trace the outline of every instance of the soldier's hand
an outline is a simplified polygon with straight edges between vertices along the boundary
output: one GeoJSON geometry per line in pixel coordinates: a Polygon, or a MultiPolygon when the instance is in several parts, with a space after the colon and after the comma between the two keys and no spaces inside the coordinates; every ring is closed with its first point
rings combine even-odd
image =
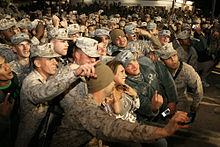
{"type": "Polygon", "coordinates": [[[170,115],[174,114],[176,110],[176,103],[175,102],[171,102],[167,104],[167,108],[171,109],[170,110],[170,115]]]}
{"type": "Polygon", "coordinates": [[[37,26],[36,29],[36,33],[35,37],[38,39],[42,38],[40,37],[43,36],[45,27],[44,27],[43,23],[39,21],[37,26]]]}
{"type": "Polygon", "coordinates": [[[11,104],[9,101],[10,92],[9,94],[8,92],[5,98],[4,102],[0,103],[0,114],[4,116],[9,116],[13,108],[14,104],[14,98],[11,104]]]}
{"type": "Polygon", "coordinates": [[[52,21],[55,28],[58,28],[59,27],[60,19],[55,15],[52,16],[52,21]]]}
{"type": "Polygon", "coordinates": [[[61,18],[64,19],[60,22],[61,26],[63,26],[65,28],[69,27],[68,26],[68,24],[66,18],[61,18]]]}
{"type": "Polygon", "coordinates": [[[89,63],[82,65],[80,65],[77,69],[76,68],[74,72],[76,76],[80,76],[78,75],[89,77],[97,77],[96,73],[95,75],[95,70],[94,66],[99,62],[101,61],[99,60],[93,63],[89,63]]]}
{"type": "Polygon", "coordinates": [[[124,87],[125,85],[126,89],[124,89],[124,92],[133,97],[134,98],[138,97],[137,96],[137,94],[136,90],[135,90],[131,87],[129,85],[125,84],[124,87]]]}
{"type": "Polygon", "coordinates": [[[159,109],[163,103],[163,97],[159,94],[157,92],[157,90],[156,90],[152,99],[152,111],[155,111],[159,109]]]}
{"type": "Polygon", "coordinates": [[[187,125],[182,125],[179,123],[187,122],[189,118],[187,117],[187,113],[182,111],[177,111],[173,117],[171,118],[169,122],[164,128],[167,133],[167,137],[168,136],[172,135],[176,131],[181,128],[186,128],[189,126],[187,125]]]}

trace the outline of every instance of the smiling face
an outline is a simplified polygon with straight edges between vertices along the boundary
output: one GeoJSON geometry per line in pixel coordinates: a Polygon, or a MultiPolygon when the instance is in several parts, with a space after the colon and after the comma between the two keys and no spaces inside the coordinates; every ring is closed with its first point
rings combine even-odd
{"type": "Polygon", "coordinates": [[[139,64],[137,60],[132,60],[125,69],[125,71],[130,75],[128,76],[134,77],[139,75],[140,71],[139,64]]]}
{"type": "Polygon", "coordinates": [[[127,40],[126,36],[121,37],[123,36],[118,36],[120,37],[116,38],[115,45],[119,47],[126,47],[127,45],[127,40]]]}
{"type": "Polygon", "coordinates": [[[162,46],[167,45],[165,44],[169,43],[170,39],[170,37],[168,36],[158,36],[158,38],[162,46]]]}
{"type": "Polygon", "coordinates": [[[124,67],[122,65],[118,65],[116,70],[116,74],[115,74],[114,78],[116,85],[125,85],[125,82],[127,75],[126,75],[124,67]]]}
{"type": "Polygon", "coordinates": [[[0,55],[0,81],[7,81],[13,78],[13,74],[10,67],[9,63],[2,57],[0,55]]]}

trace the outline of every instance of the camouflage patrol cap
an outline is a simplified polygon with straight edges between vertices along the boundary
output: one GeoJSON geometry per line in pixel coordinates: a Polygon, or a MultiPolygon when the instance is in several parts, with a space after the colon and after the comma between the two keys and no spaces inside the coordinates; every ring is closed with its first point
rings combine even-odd
{"type": "Polygon", "coordinates": [[[190,37],[190,34],[185,30],[176,35],[177,39],[182,39],[180,40],[186,39],[190,37]]]}
{"type": "Polygon", "coordinates": [[[50,58],[54,57],[58,57],[62,56],[58,54],[54,51],[54,45],[52,43],[49,43],[45,44],[36,46],[31,49],[31,58],[36,57],[41,57],[50,58]]]}
{"type": "Polygon", "coordinates": [[[115,18],[119,18],[120,16],[120,14],[115,14],[115,18]]]}
{"type": "Polygon", "coordinates": [[[182,24],[181,30],[183,31],[187,29],[191,30],[191,26],[188,24],[184,24],[183,26],[182,24]]]}
{"type": "Polygon", "coordinates": [[[108,25],[117,24],[117,19],[115,18],[110,18],[112,19],[108,20],[108,25]]]}
{"type": "Polygon", "coordinates": [[[146,27],[147,26],[147,22],[142,22],[140,26],[141,27],[146,27]]]}
{"type": "Polygon", "coordinates": [[[79,19],[87,18],[86,14],[81,14],[79,17],[79,19]]]}
{"type": "Polygon", "coordinates": [[[76,46],[82,50],[87,56],[95,58],[95,57],[99,57],[100,56],[97,50],[98,43],[99,42],[95,40],[87,37],[80,37],[82,38],[77,38],[76,41],[76,46]]]}
{"type": "Polygon", "coordinates": [[[16,45],[22,42],[23,41],[27,40],[27,41],[31,42],[28,34],[24,33],[18,33],[20,34],[16,34],[11,37],[11,41],[13,45],[16,45]]]}
{"type": "Polygon", "coordinates": [[[68,35],[73,35],[77,33],[81,32],[80,27],[78,24],[71,24],[67,27],[68,33],[68,35]]]}
{"type": "Polygon", "coordinates": [[[146,14],[145,17],[146,18],[150,18],[150,14],[146,14]]]}
{"type": "Polygon", "coordinates": [[[138,14],[135,13],[131,15],[133,16],[131,17],[138,18],[138,14]]]}
{"type": "Polygon", "coordinates": [[[196,17],[193,19],[193,24],[200,24],[201,23],[201,19],[196,17]]]}
{"type": "Polygon", "coordinates": [[[123,65],[123,67],[126,68],[131,61],[137,59],[135,57],[130,50],[131,49],[127,49],[122,51],[116,56],[117,57],[113,60],[120,61],[123,65]]]}
{"type": "Polygon", "coordinates": [[[97,78],[92,78],[92,77],[88,79],[87,78],[88,93],[93,93],[99,91],[103,89],[113,82],[114,78],[114,76],[113,72],[110,68],[110,67],[100,62],[95,65],[95,73],[97,76],[97,78]]]}
{"type": "Polygon", "coordinates": [[[192,19],[188,19],[185,21],[189,24],[193,23],[192,22],[192,19]]]}
{"type": "Polygon", "coordinates": [[[146,29],[148,30],[152,30],[157,28],[157,24],[152,22],[149,22],[146,29]]]}
{"type": "Polygon", "coordinates": [[[158,36],[166,36],[170,37],[171,34],[169,30],[161,30],[160,32],[159,30],[158,36]]]}
{"type": "Polygon", "coordinates": [[[0,30],[6,30],[16,25],[17,22],[16,21],[14,18],[4,18],[0,20],[0,30]]]}
{"type": "Polygon", "coordinates": [[[68,30],[64,28],[55,29],[55,28],[51,30],[48,32],[48,37],[49,39],[53,39],[68,40],[72,40],[72,39],[68,37],[68,30]]]}
{"type": "Polygon", "coordinates": [[[155,22],[161,22],[162,20],[163,19],[159,16],[154,18],[155,22]]]}
{"type": "Polygon", "coordinates": [[[107,29],[97,29],[94,31],[94,35],[97,36],[101,35],[105,35],[109,37],[110,37],[109,32],[107,29]]]}
{"type": "Polygon", "coordinates": [[[135,34],[136,32],[136,27],[132,26],[133,25],[128,25],[127,27],[126,25],[124,29],[126,34],[135,34]]]}
{"type": "Polygon", "coordinates": [[[17,23],[16,26],[22,29],[29,28],[30,28],[32,24],[31,23],[30,21],[27,21],[27,19],[23,19],[17,23]]]}
{"type": "Polygon", "coordinates": [[[172,56],[177,54],[177,51],[173,48],[173,44],[171,43],[169,43],[165,45],[160,48],[160,50],[158,50],[159,55],[161,59],[165,59],[165,60],[171,57],[172,56]]]}

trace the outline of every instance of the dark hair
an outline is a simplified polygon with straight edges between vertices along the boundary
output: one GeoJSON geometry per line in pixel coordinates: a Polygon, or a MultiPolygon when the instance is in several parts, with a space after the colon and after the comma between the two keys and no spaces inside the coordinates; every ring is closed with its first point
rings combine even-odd
{"type": "Polygon", "coordinates": [[[120,61],[112,60],[113,61],[109,61],[106,65],[108,65],[111,69],[113,71],[114,75],[117,73],[117,69],[119,65],[122,65],[123,66],[121,62],[120,61]]]}
{"type": "Polygon", "coordinates": [[[68,48],[68,49],[66,57],[69,58],[74,58],[73,55],[74,51],[76,48],[76,44],[74,42],[70,42],[68,48]]]}
{"type": "Polygon", "coordinates": [[[101,43],[102,42],[102,38],[100,37],[99,37],[96,36],[91,39],[95,39],[97,41],[99,42],[97,43],[101,43]]]}

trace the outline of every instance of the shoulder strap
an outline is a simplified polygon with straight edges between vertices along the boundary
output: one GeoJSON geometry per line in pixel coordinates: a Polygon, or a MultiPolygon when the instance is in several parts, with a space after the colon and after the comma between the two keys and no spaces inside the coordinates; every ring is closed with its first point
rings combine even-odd
{"type": "Polygon", "coordinates": [[[174,77],[172,78],[175,80],[179,74],[182,69],[183,64],[181,60],[180,63],[180,65],[174,77]]]}

